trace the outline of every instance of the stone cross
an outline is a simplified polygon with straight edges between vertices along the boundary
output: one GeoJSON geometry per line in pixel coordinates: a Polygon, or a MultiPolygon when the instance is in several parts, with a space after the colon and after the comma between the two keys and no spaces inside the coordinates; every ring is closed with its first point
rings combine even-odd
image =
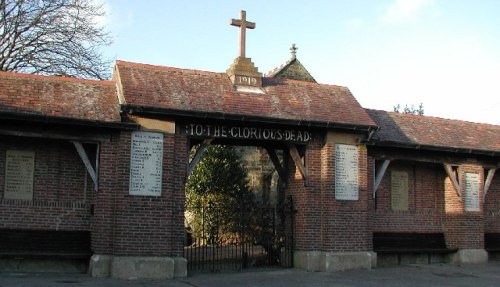
{"type": "Polygon", "coordinates": [[[298,49],[295,44],[292,44],[292,47],[290,49],[292,54],[292,58],[294,59],[296,58],[296,54],[298,49]]]}
{"type": "Polygon", "coordinates": [[[246,29],[254,29],[255,27],[255,23],[246,21],[246,12],[243,10],[241,10],[240,15],[240,19],[232,19],[230,23],[233,27],[234,26],[240,27],[239,36],[239,55],[240,57],[245,58],[246,33],[246,29]]]}

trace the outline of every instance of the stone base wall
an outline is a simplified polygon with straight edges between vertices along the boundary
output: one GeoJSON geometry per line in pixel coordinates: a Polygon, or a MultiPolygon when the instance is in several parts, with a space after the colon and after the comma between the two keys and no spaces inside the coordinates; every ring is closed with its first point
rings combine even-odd
{"type": "Polygon", "coordinates": [[[312,251],[296,251],[294,254],[294,267],[311,272],[331,272],[351,270],[362,269],[370,269],[376,267],[376,253],[372,252],[334,252],[312,251]]]}
{"type": "Polygon", "coordinates": [[[123,256],[101,255],[93,255],[90,261],[89,274],[93,277],[111,277],[125,279],[169,279],[187,277],[187,261],[185,258],[177,257],[157,257],[135,256],[123,256]]]}
{"type": "Polygon", "coordinates": [[[483,263],[488,261],[488,253],[483,249],[462,249],[457,252],[453,254],[449,255],[448,260],[449,263],[456,264],[466,264],[483,263]]]}

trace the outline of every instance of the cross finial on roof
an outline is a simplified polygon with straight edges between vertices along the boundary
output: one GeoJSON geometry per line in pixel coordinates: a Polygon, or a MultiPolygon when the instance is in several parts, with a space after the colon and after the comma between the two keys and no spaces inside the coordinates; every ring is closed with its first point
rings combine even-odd
{"type": "Polygon", "coordinates": [[[292,56],[292,59],[295,59],[296,57],[296,55],[298,48],[296,45],[297,44],[292,44],[292,47],[290,48],[292,56]]]}
{"type": "Polygon", "coordinates": [[[243,58],[245,58],[246,33],[246,29],[254,29],[256,25],[254,24],[256,23],[246,21],[246,12],[243,10],[241,10],[240,15],[240,19],[232,19],[230,23],[233,27],[234,26],[240,27],[239,36],[239,56],[243,58]]]}

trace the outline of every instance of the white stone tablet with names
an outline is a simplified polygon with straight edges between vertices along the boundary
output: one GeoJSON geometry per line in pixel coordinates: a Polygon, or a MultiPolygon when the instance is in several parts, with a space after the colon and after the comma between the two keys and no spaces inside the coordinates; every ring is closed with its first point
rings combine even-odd
{"type": "Polygon", "coordinates": [[[354,145],[336,144],[335,147],[335,198],[338,200],[359,200],[358,168],[358,147],[354,145]]]}
{"type": "Polygon", "coordinates": [[[408,173],[405,171],[397,171],[395,170],[391,172],[391,210],[408,210],[409,207],[408,202],[408,173]]]}
{"type": "Polygon", "coordinates": [[[35,151],[7,150],[6,153],[5,180],[4,199],[10,199],[33,200],[34,167],[35,151]]]}
{"type": "Polygon", "coordinates": [[[130,177],[129,190],[129,194],[133,195],[152,196],[161,196],[162,182],[163,148],[163,134],[160,133],[138,131],[132,133],[131,144],[130,177]]]}
{"type": "Polygon", "coordinates": [[[473,173],[465,173],[464,184],[464,203],[465,211],[480,211],[479,198],[479,174],[473,173]]]}

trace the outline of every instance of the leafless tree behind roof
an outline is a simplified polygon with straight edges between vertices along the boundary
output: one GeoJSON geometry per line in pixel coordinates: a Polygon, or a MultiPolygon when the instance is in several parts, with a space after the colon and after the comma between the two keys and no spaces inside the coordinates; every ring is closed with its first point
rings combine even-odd
{"type": "Polygon", "coordinates": [[[0,71],[13,71],[49,75],[60,75],[96,79],[109,79],[111,61],[105,60],[100,50],[104,46],[111,44],[111,36],[98,21],[106,14],[102,5],[93,0],[0,0],[0,71]]]}

